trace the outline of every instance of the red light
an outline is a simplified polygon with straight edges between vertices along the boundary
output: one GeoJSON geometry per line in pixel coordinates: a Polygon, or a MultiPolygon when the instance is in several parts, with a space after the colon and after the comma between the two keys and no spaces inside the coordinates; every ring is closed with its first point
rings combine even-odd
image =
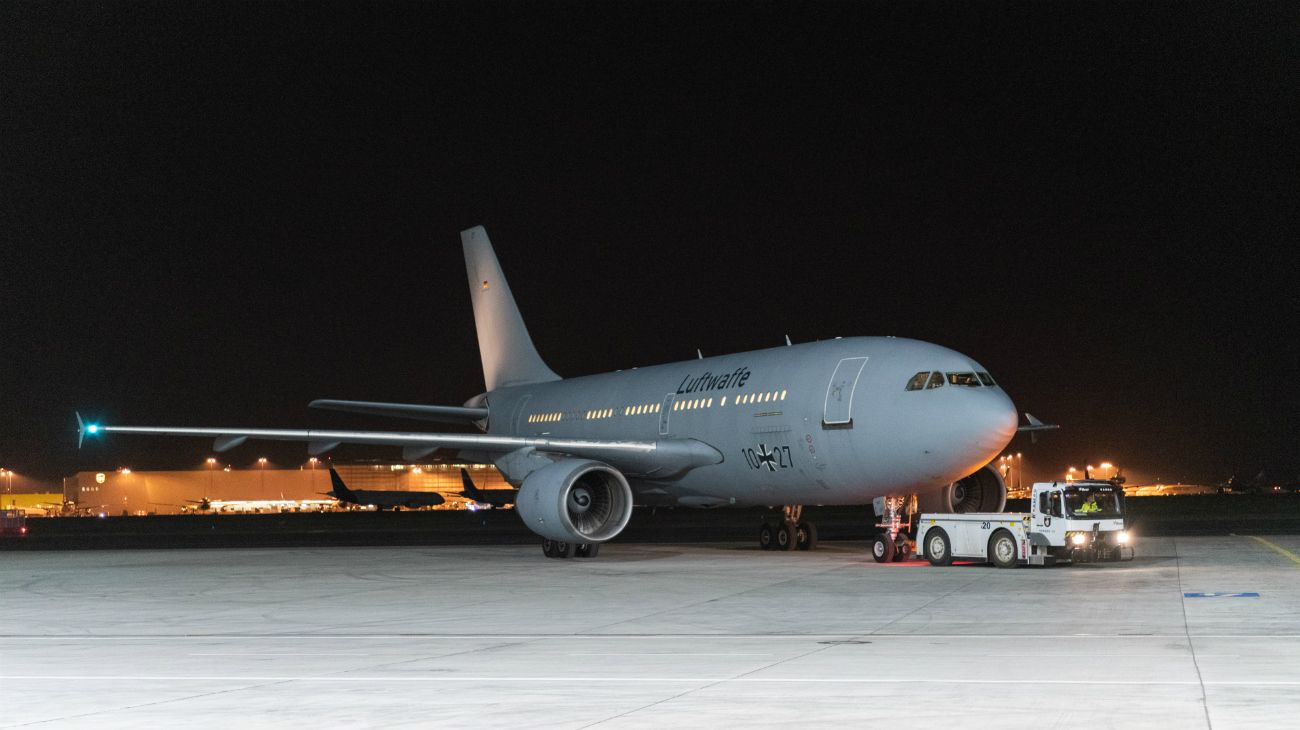
{"type": "Polygon", "coordinates": [[[27,530],[27,526],[22,526],[20,529],[20,534],[26,534],[27,530]]]}

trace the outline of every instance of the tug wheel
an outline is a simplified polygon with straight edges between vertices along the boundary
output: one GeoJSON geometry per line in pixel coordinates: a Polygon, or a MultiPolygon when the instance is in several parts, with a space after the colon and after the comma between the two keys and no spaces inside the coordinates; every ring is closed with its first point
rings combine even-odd
{"type": "Polygon", "coordinates": [[[924,554],[932,566],[947,566],[952,564],[951,540],[942,528],[933,527],[926,535],[924,543],[924,554]]]}

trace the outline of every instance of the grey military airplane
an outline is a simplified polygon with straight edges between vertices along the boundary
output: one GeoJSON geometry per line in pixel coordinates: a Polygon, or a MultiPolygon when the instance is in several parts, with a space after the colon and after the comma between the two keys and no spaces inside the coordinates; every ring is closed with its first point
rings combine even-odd
{"type": "Polygon", "coordinates": [[[446,499],[438,492],[428,492],[401,490],[351,490],[344,482],[332,465],[329,470],[332,488],[328,495],[343,503],[361,506],[373,506],[380,510],[401,508],[412,509],[442,505],[446,499]]]}
{"type": "MultiPolygon", "coordinates": [[[[759,526],[759,542],[763,548],[809,548],[816,542],[816,526],[802,520],[802,505],[876,505],[886,531],[877,537],[876,556],[902,554],[879,547],[886,541],[907,544],[898,517],[905,504],[933,512],[999,511],[1005,507],[1006,487],[997,470],[988,466],[1017,432],[1018,415],[1011,400],[982,366],[965,355],[932,343],[896,337],[852,337],[799,344],[565,379],[550,370],[535,349],[483,226],[461,232],[486,389],[459,406],[317,400],[312,408],[476,425],[481,433],[243,428],[116,426],[80,423],[81,436],[105,433],[158,434],[215,438],[214,449],[225,452],[249,439],[301,441],[316,455],[343,443],[402,446],[404,459],[413,461],[437,452],[440,459],[493,462],[517,492],[512,501],[526,526],[540,536],[547,557],[587,556],[625,529],[635,504],[704,508],[756,506],[781,507],[780,518],[759,526]]],[[[1033,420],[1019,431],[1054,428],[1033,420]]]]}

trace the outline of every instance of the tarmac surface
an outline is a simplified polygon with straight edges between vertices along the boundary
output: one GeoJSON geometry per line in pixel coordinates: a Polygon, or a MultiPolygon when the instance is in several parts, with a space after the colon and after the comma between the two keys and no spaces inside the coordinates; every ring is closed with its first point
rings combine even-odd
{"type": "Polygon", "coordinates": [[[611,543],[596,560],[549,560],[534,546],[386,547],[8,552],[0,556],[0,727],[473,727],[496,728],[827,727],[1294,727],[1300,710],[1300,536],[1141,538],[1133,563],[1005,570],[979,565],[875,564],[862,543],[829,543],[811,553],[762,552],[747,544],[677,545],[611,543]]]}

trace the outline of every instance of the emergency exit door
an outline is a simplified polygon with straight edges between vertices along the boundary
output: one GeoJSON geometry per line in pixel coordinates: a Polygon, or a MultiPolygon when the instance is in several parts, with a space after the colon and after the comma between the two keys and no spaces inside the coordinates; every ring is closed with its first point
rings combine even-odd
{"type": "Polygon", "coordinates": [[[837,365],[828,385],[824,406],[823,425],[852,428],[851,408],[854,392],[864,366],[868,359],[867,357],[842,358],[837,365]]]}

